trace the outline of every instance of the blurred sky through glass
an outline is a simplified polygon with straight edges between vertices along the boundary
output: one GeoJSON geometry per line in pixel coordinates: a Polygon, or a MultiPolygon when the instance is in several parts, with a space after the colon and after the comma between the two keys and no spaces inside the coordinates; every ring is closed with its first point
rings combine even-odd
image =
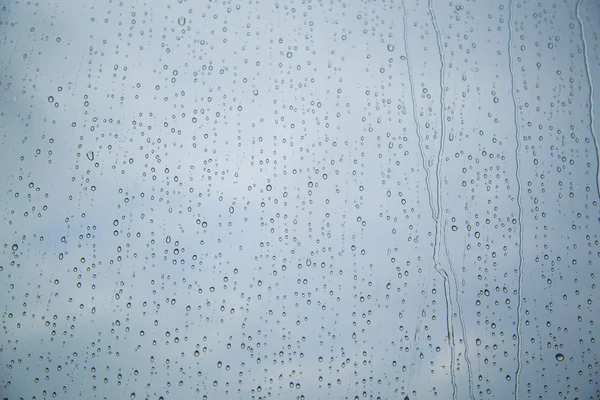
{"type": "Polygon", "coordinates": [[[600,3],[596,1],[300,1],[64,1],[0,1],[0,199],[3,209],[0,231],[0,394],[2,398],[171,399],[600,399],[598,336],[600,241],[597,83],[600,78],[600,3]]]}

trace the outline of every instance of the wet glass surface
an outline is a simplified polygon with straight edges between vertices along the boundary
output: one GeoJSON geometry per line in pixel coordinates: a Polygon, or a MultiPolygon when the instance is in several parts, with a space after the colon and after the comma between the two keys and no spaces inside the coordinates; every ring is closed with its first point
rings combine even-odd
{"type": "Polygon", "coordinates": [[[151,2],[124,1],[2,2],[0,10],[0,199],[4,209],[0,230],[0,315],[0,394],[5,398],[390,399],[594,399],[600,396],[596,318],[599,314],[598,268],[599,264],[598,106],[600,4],[591,0],[565,2],[317,1],[151,2]]]}

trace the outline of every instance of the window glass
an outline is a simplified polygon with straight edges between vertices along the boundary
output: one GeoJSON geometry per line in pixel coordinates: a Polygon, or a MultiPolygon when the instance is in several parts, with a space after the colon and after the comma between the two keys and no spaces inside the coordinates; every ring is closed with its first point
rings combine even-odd
{"type": "Polygon", "coordinates": [[[600,250],[598,102],[600,3],[590,0],[566,2],[499,1],[201,1],[64,1],[57,2],[5,1],[0,3],[0,198],[4,210],[0,228],[0,393],[3,398],[195,399],[343,399],[507,399],[591,399],[600,396],[597,319],[600,301],[597,285],[600,250]]]}

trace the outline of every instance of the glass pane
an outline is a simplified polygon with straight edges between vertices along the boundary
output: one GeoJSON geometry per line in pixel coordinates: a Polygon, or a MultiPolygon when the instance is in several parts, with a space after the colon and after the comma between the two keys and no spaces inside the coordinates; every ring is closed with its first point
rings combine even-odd
{"type": "Polygon", "coordinates": [[[4,210],[0,231],[1,331],[0,340],[0,393],[7,398],[258,399],[273,398],[416,399],[597,398],[600,394],[596,317],[600,302],[596,269],[600,264],[598,102],[600,3],[589,0],[573,2],[309,1],[122,1],[70,1],[56,2],[2,1],[0,10],[0,197],[4,210]]]}

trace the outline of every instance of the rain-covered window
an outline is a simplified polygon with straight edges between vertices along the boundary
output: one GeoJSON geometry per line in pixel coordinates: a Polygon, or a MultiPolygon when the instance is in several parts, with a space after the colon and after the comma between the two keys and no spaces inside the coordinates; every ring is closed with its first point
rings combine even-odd
{"type": "Polygon", "coordinates": [[[0,2],[0,238],[0,394],[2,398],[121,399],[595,399],[600,396],[599,291],[600,241],[598,104],[600,71],[600,4],[596,1],[287,0],[165,1],[6,1],[0,2]]]}

